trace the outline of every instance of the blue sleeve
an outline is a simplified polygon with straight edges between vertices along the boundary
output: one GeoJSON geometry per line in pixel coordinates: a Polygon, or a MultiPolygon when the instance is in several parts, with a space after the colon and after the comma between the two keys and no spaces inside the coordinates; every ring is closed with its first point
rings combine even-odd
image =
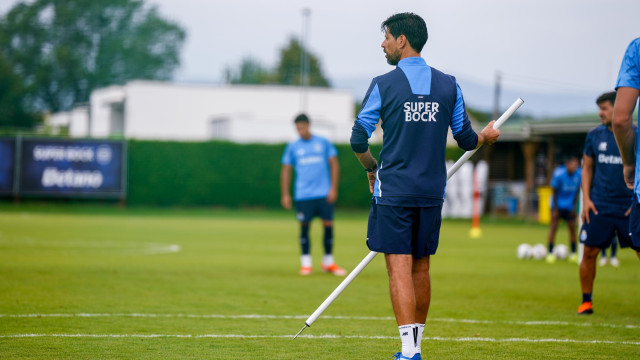
{"type": "Polygon", "coordinates": [[[584,150],[583,153],[588,156],[592,158],[594,158],[594,153],[592,145],[592,132],[589,132],[586,137],[585,142],[584,150]]]}
{"type": "Polygon", "coordinates": [[[640,37],[631,42],[626,51],[621,65],[616,85],[616,90],[620,87],[629,87],[637,89],[640,89],[640,37]]]}
{"type": "Polygon", "coordinates": [[[374,130],[380,118],[381,102],[381,97],[379,89],[375,79],[374,79],[371,84],[363,102],[362,107],[357,117],[356,122],[362,126],[366,131],[369,138],[374,130]]]}
{"type": "Polygon", "coordinates": [[[368,140],[369,136],[368,136],[367,132],[360,123],[356,122],[353,127],[350,141],[352,150],[357,153],[361,154],[366,152],[368,148],[368,140]]]}
{"type": "Polygon", "coordinates": [[[361,109],[353,126],[350,141],[353,151],[357,153],[365,153],[368,148],[368,140],[375,129],[380,117],[381,105],[382,107],[380,91],[377,84],[375,78],[370,85],[366,95],[361,109]]]}
{"type": "Polygon", "coordinates": [[[472,128],[469,120],[466,111],[462,94],[460,87],[456,84],[457,92],[457,96],[452,117],[451,124],[450,124],[454,138],[457,142],[459,147],[467,151],[475,149],[478,143],[478,136],[472,128]]]}
{"type": "Polygon", "coordinates": [[[327,140],[327,147],[328,151],[327,158],[329,159],[337,156],[337,150],[335,146],[331,142],[327,140]]]}
{"type": "Polygon", "coordinates": [[[554,173],[551,182],[551,187],[556,190],[560,188],[560,175],[558,171],[554,171],[554,173]]]}
{"type": "Polygon", "coordinates": [[[291,144],[287,144],[283,153],[282,159],[281,160],[281,164],[284,165],[292,165],[291,146],[291,144]]]}

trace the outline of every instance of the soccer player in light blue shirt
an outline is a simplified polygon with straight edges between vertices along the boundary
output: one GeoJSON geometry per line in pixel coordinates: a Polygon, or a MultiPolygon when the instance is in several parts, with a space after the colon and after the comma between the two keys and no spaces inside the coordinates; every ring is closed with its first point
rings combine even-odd
{"type": "Polygon", "coordinates": [[[294,195],[297,217],[300,223],[301,266],[300,275],[309,275],[312,271],[312,262],[310,252],[309,227],[313,217],[320,216],[324,227],[324,246],[325,252],[322,263],[322,270],[338,276],[345,276],[347,272],[335,263],[333,256],[333,206],[337,198],[338,190],[339,167],[337,159],[337,151],[334,145],[325,138],[311,134],[309,119],[305,114],[300,114],[293,120],[301,139],[289,143],[286,147],[282,157],[281,182],[281,204],[287,210],[292,208],[292,199],[290,194],[291,172],[294,167],[296,176],[294,190],[294,195]]]}
{"type": "Polygon", "coordinates": [[[640,37],[630,43],[623,58],[618,77],[616,87],[617,92],[612,121],[614,134],[622,158],[624,179],[627,187],[634,190],[634,193],[629,221],[629,232],[631,237],[632,247],[640,258],[640,164],[637,163],[640,159],[640,147],[637,143],[638,131],[633,129],[633,114],[640,92],[640,37]]]}
{"type": "Polygon", "coordinates": [[[554,263],[556,259],[553,253],[556,232],[560,219],[565,220],[568,226],[571,250],[570,261],[577,263],[578,259],[576,252],[576,206],[581,180],[581,173],[579,167],[579,159],[575,156],[570,156],[565,159],[565,164],[555,169],[552,178],[551,185],[553,192],[551,222],[548,238],[548,247],[549,251],[545,261],[550,263],[554,263]]]}

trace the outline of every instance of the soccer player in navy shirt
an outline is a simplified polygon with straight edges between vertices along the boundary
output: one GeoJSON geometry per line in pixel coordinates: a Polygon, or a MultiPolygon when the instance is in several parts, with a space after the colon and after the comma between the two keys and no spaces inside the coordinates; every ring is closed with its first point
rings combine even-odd
{"type": "Polygon", "coordinates": [[[580,265],[580,278],[582,294],[582,303],[577,310],[578,314],[593,314],[592,296],[594,280],[596,273],[596,261],[599,251],[608,247],[617,234],[621,247],[627,247],[631,244],[628,232],[629,226],[629,214],[633,192],[624,184],[622,160],[612,130],[612,118],[616,92],[607,92],[596,99],[602,124],[587,133],[584,150],[582,173],[583,207],[581,215],[583,226],[580,232],[580,242],[584,244],[583,256],[580,265]]]}
{"type": "Polygon", "coordinates": [[[454,77],[443,73],[427,65],[420,53],[428,37],[426,25],[422,18],[412,13],[394,14],[381,24],[386,37],[381,45],[390,65],[398,65],[392,72],[374,78],[368,90],[352,130],[351,146],[366,172],[373,195],[367,231],[367,244],[370,250],[384,253],[388,272],[391,300],[402,343],[402,350],[393,356],[397,359],[421,359],[420,343],[430,302],[429,257],[435,254],[438,246],[442,207],[446,180],[445,152],[447,132],[450,127],[459,146],[466,150],[495,142],[499,135],[492,122],[478,134],[472,129],[466,113],[461,91],[454,77]],[[382,150],[378,161],[372,156],[367,142],[380,119],[384,133],[382,150]]]}
{"type": "Polygon", "coordinates": [[[631,239],[630,247],[635,250],[640,258],[640,164],[637,163],[640,159],[640,146],[636,145],[638,134],[638,128],[633,129],[633,114],[640,91],[640,37],[630,43],[623,58],[616,85],[617,94],[613,114],[613,130],[623,163],[623,173],[626,186],[633,190],[633,194],[629,224],[629,231],[631,239]]]}
{"type": "Polygon", "coordinates": [[[310,133],[309,117],[305,114],[300,114],[293,120],[301,138],[288,144],[282,156],[281,181],[281,205],[288,210],[292,208],[292,199],[290,193],[291,171],[294,166],[296,175],[294,192],[297,217],[300,223],[301,266],[300,275],[308,275],[312,273],[312,261],[310,253],[309,227],[313,217],[320,216],[324,227],[324,246],[325,252],[322,263],[322,270],[338,276],[345,276],[347,272],[335,263],[333,256],[333,208],[338,195],[338,189],[339,167],[337,159],[337,151],[334,145],[324,138],[310,133]]]}
{"type": "Polygon", "coordinates": [[[571,252],[569,260],[575,263],[579,262],[576,252],[576,247],[577,243],[576,236],[576,208],[581,180],[581,173],[579,167],[579,159],[575,156],[568,156],[565,160],[563,166],[557,167],[554,171],[551,183],[553,191],[551,222],[548,238],[548,254],[546,258],[546,262],[553,263],[557,260],[553,252],[556,232],[560,219],[566,220],[569,232],[571,252]]]}

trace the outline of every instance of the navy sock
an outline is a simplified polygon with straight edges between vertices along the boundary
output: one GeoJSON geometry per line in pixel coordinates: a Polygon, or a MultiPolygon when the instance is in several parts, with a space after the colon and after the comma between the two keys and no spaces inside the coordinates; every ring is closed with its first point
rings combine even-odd
{"type": "Polygon", "coordinates": [[[553,253],[554,243],[549,243],[548,246],[548,253],[553,253]]]}
{"type": "Polygon", "coordinates": [[[301,224],[301,228],[300,243],[303,255],[308,255],[310,252],[309,230],[309,224],[301,224]]]}
{"type": "Polygon", "coordinates": [[[592,302],[592,293],[583,293],[582,296],[582,301],[583,303],[588,302],[592,302]]]}
{"type": "Polygon", "coordinates": [[[577,244],[574,242],[570,244],[571,248],[571,252],[572,254],[576,253],[576,248],[577,244]]]}
{"type": "Polygon", "coordinates": [[[617,253],[618,246],[617,242],[613,242],[611,246],[611,257],[614,258],[616,257],[617,253]]]}
{"type": "Polygon", "coordinates": [[[333,242],[333,227],[331,226],[327,226],[329,227],[324,227],[324,244],[325,254],[332,254],[333,242]]]}

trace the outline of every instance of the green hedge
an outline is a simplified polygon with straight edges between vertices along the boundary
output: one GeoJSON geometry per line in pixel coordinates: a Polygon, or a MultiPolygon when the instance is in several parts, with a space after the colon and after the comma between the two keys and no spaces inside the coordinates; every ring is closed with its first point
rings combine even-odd
{"type": "MultiPolygon", "coordinates": [[[[280,207],[279,177],[280,173],[280,161],[285,145],[247,144],[239,144],[224,142],[170,142],[133,140],[128,142],[128,151],[129,157],[127,202],[132,205],[169,206],[213,206],[236,207],[280,207]]],[[[338,205],[342,207],[367,207],[371,198],[364,173],[349,145],[337,145],[341,172],[338,205]]],[[[464,152],[457,149],[447,149],[447,158],[456,159],[464,152]]],[[[377,158],[380,150],[380,145],[373,145],[371,149],[377,158]]]]}

